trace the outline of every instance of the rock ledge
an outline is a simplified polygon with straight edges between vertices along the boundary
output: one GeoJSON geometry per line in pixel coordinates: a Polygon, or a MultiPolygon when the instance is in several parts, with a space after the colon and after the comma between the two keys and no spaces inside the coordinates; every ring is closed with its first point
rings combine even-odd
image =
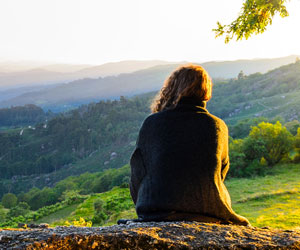
{"type": "Polygon", "coordinates": [[[187,222],[162,222],[156,223],[153,222],[149,223],[129,223],[125,225],[116,225],[108,227],[62,227],[38,229],[16,229],[0,230],[0,249],[300,249],[300,231],[284,230],[280,230],[265,228],[259,228],[229,225],[219,225],[207,223],[187,222]]]}

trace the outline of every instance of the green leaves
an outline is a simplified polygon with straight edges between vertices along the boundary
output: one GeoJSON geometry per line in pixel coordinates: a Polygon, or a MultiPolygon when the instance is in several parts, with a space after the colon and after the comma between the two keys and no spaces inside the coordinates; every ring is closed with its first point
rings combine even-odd
{"type": "MultiPolygon", "coordinates": [[[[229,144],[230,150],[229,152],[230,156],[231,169],[229,172],[229,176],[238,177],[247,177],[265,174],[267,170],[266,167],[270,169],[276,164],[282,161],[290,161],[289,154],[293,149],[295,139],[289,131],[278,121],[274,124],[263,122],[259,123],[257,126],[253,126],[248,136],[244,139],[237,139],[235,140],[231,139],[229,144]]],[[[297,146],[294,147],[297,151],[297,146]]],[[[300,127],[299,130],[299,135],[300,133],[300,127]]]]}
{"type": "Polygon", "coordinates": [[[244,38],[247,40],[251,35],[263,33],[266,29],[269,24],[271,26],[274,15],[278,13],[282,17],[286,17],[289,15],[287,10],[285,4],[288,0],[246,0],[243,4],[240,15],[231,24],[227,25],[223,25],[219,22],[217,22],[217,28],[212,30],[215,32],[216,37],[219,37],[225,35],[225,43],[227,43],[234,38],[237,40],[241,40],[244,38]]]}
{"type": "Polygon", "coordinates": [[[284,127],[283,127],[279,121],[275,124],[268,123],[262,122],[257,127],[253,127],[249,135],[249,138],[255,140],[262,140],[266,152],[262,155],[266,160],[269,166],[272,166],[276,164],[288,154],[292,150],[293,144],[293,138],[289,131],[284,127]]]}

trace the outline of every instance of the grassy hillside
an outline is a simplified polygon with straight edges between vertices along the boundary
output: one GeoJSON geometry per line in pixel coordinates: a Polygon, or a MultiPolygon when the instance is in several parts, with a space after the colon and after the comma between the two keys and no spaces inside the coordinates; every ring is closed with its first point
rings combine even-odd
{"type": "Polygon", "coordinates": [[[300,115],[300,62],[284,66],[283,66],[265,74],[255,74],[243,77],[239,79],[227,81],[220,83],[215,83],[212,100],[208,103],[208,109],[214,114],[222,118],[227,122],[232,124],[241,119],[248,117],[258,117],[263,116],[270,117],[281,116],[288,120],[299,119],[300,115]]]}
{"type": "MultiPolygon", "coordinates": [[[[226,181],[226,185],[231,195],[233,209],[238,213],[248,218],[253,226],[262,227],[268,226],[273,228],[294,229],[300,229],[300,164],[287,164],[283,165],[278,165],[272,170],[273,174],[271,175],[249,179],[231,179],[226,181]]],[[[103,202],[103,211],[108,214],[106,220],[99,224],[94,224],[94,226],[115,224],[118,219],[123,218],[135,218],[136,216],[133,204],[131,200],[128,188],[116,188],[104,193],[90,195],[83,203],[70,206],[38,220],[37,223],[49,223],[53,226],[58,225],[65,225],[67,221],[71,222],[78,221],[83,218],[87,221],[92,221],[95,214],[94,201],[101,199],[103,202]],[[109,212],[104,209],[110,207],[109,212]]]]}

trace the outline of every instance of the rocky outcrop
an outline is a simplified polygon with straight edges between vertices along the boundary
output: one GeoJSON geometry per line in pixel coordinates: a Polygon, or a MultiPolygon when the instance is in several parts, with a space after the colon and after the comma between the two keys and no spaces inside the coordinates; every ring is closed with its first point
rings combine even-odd
{"type": "Polygon", "coordinates": [[[124,225],[116,225],[108,227],[60,227],[52,228],[5,230],[0,230],[0,249],[300,249],[300,231],[284,230],[278,230],[266,228],[259,228],[229,225],[219,225],[206,223],[186,222],[164,222],[156,223],[128,223],[124,225]]]}

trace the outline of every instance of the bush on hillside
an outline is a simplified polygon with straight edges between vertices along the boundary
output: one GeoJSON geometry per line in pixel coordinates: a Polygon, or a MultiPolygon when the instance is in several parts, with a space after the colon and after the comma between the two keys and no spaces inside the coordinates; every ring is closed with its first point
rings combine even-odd
{"type": "Polygon", "coordinates": [[[5,209],[1,204],[0,206],[0,223],[1,223],[5,220],[7,213],[7,209],[5,209]]]}
{"type": "Polygon", "coordinates": [[[9,193],[8,193],[3,196],[1,201],[3,206],[6,208],[11,208],[15,206],[16,206],[17,202],[17,198],[15,194],[9,193]]]}
{"type": "Polygon", "coordinates": [[[300,126],[297,131],[297,133],[295,141],[295,146],[296,156],[294,158],[294,162],[299,163],[300,163],[300,126]]]}
{"type": "Polygon", "coordinates": [[[283,160],[286,161],[290,160],[289,157],[289,153],[293,150],[294,139],[290,132],[278,121],[274,124],[263,122],[252,128],[249,134],[249,136],[244,139],[233,140],[231,137],[229,144],[229,148],[231,168],[228,174],[231,177],[249,177],[257,175],[263,175],[267,173],[271,167],[283,160]]]}
{"type": "Polygon", "coordinates": [[[22,202],[18,203],[18,205],[11,208],[8,213],[7,216],[9,218],[20,216],[25,216],[28,212],[29,214],[30,209],[29,205],[25,202],[22,202]]]}
{"type": "Polygon", "coordinates": [[[289,131],[278,122],[274,124],[262,122],[257,126],[252,128],[248,137],[245,142],[245,149],[244,147],[246,158],[249,160],[259,159],[263,156],[267,163],[270,167],[280,162],[283,158],[288,156],[293,147],[293,137],[289,131]]]}

